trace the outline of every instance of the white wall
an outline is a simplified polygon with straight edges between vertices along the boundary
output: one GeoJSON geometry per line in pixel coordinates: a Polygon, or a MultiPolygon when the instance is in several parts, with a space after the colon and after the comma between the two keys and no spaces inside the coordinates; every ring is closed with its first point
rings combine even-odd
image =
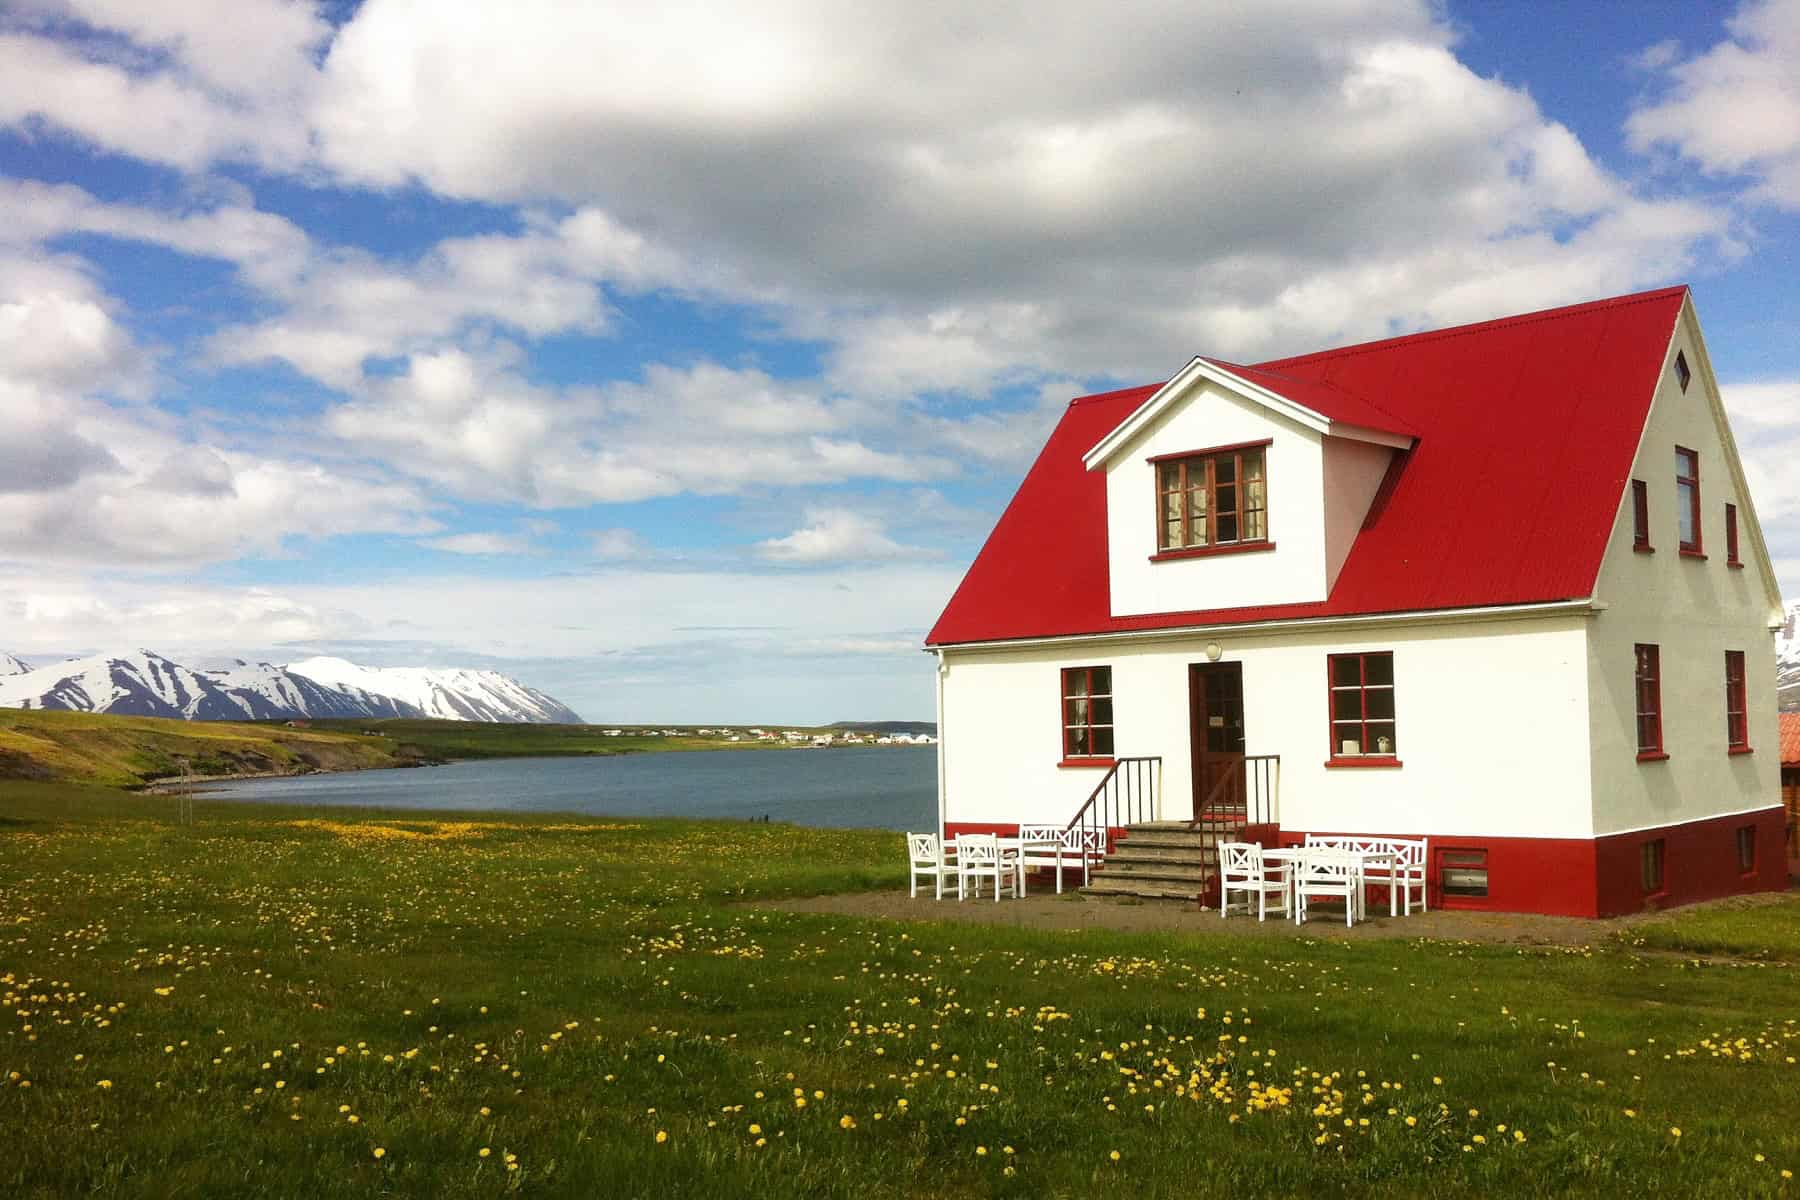
{"type": "Polygon", "coordinates": [[[993,650],[946,650],[944,783],[947,820],[954,822],[1067,822],[1105,772],[1099,769],[1060,769],[1059,668],[1078,664],[1113,667],[1117,754],[1163,756],[1165,816],[1178,819],[1191,813],[1187,666],[1205,660],[1203,646],[1217,640],[1225,660],[1243,663],[1247,753],[1282,756],[1281,822],[1285,829],[1482,836],[1589,837],[1593,832],[1588,751],[1586,617],[1563,617],[1432,625],[1413,624],[1370,630],[1248,635],[1227,632],[1154,642],[993,650]],[[1327,653],[1390,649],[1395,655],[1398,768],[1328,768],[1327,653]]]}
{"type": "Polygon", "coordinates": [[[1397,451],[1389,447],[1328,435],[1323,444],[1325,515],[1325,562],[1327,589],[1334,585],[1397,451]]]}
{"type": "Polygon", "coordinates": [[[1701,336],[1689,303],[1676,330],[1631,474],[1648,485],[1652,554],[1634,552],[1629,483],[1624,487],[1595,594],[1610,607],[1593,623],[1589,665],[1596,829],[1605,834],[1764,807],[1779,802],[1774,636],[1767,626],[1780,601],[1771,600],[1753,522],[1701,336]],[[1664,746],[1668,761],[1637,762],[1634,644],[1659,645],[1664,746]],[[1703,560],[1679,555],[1674,451],[1677,444],[1699,452],[1703,560]],[[1727,755],[1723,653],[1744,650],[1751,756],[1727,755]],[[1724,507],[1737,504],[1742,570],[1727,567],[1724,507]],[[1694,372],[1687,392],[1681,390],[1672,365],[1679,350],[1694,372]]]}
{"type": "Polygon", "coordinates": [[[1120,615],[1212,609],[1322,600],[1327,596],[1321,435],[1202,379],[1191,394],[1172,406],[1158,423],[1115,452],[1106,473],[1112,613],[1120,615]],[[1276,549],[1150,562],[1157,549],[1156,473],[1147,458],[1260,440],[1272,437],[1266,460],[1269,537],[1276,549]]]}

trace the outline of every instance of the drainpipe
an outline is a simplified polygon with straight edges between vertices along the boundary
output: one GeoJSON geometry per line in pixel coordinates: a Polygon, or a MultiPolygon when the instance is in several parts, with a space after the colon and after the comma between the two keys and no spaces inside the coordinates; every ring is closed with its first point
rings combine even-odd
{"type": "Polygon", "coordinates": [[[944,833],[947,812],[946,775],[947,734],[944,718],[944,682],[948,669],[942,648],[933,650],[936,657],[936,714],[938,738],[937,753],[937,799],[938,835],[941,843],[944,833]]]}

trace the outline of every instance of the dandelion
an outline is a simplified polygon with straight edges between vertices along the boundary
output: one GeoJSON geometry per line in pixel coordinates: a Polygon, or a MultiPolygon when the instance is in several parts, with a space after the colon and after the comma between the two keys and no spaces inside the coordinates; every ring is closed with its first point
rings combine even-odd
{"type": "Polygon", "coordinates": [[[385,1157],[387,1151],[382,1147],[375,1147],[372,1152],[373,1153],[373,1157],[379,1160],[385,1157]]]}
{"type": "Polygon", "coordinates": [[[479,1148],[478,1157],[484,1159],[490,1157],[491,1153],[491,1148],[486,1146],[479,1148]]]}
{"type": "Polygon", "coordinates": [[[664,1130],[658,1130],[655,1136],[655,1142],[659,1145],[666,1143],[668,1139],[668,1133],[664,1130]]]}
{"type": "Polygon", "coordinates": [[[1116,1162],[1120,1160],[1121,1156],[1119,1151],[1115,1149],[1109,1152],[1109,1160],[1116,1162]]]}
{"type": "Polygon", "coordinates": [[[1671,1126],[1669,1130],[1671,1136],[1678,1139],[1682,1136],[1682,1130],[1678,1127],[1671,1126]]]}
{"type": "Polygon", "coordinates": [[[97,1086],[103,1090],[110,1090],[113,1086],[111,1079],[103,1079],[98,1082],[97,1086]]]}

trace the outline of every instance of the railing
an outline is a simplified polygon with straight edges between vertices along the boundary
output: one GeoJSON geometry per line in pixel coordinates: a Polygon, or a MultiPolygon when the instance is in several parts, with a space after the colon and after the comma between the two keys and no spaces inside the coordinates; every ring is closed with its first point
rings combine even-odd
{"type": "Polygon", "coordinates": [[[1194,814],[1191,824],[1250,826],[1279,824],[1280,755],[1247,756],[1236,766],[1219,777],[1194,814]]]}
{"type": "Polygon", "coordinates": [[[1131,824],[1157,820],[1160,813],[1162,758],[1158,757],[1124,757],[1117,759],[1067,826],[1067,831],[1081,831],[1080,845],[1102,855],[1110,851],[1111,831],[1131,824]]]}

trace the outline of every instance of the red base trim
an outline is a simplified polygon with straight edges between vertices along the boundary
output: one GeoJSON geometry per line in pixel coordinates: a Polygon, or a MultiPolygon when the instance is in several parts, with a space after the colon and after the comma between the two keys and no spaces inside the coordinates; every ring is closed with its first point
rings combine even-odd
{"type": "MultiPolygon", "coordinates": [[[[1390,832],[1315,830],[1320,835],[1423,838],[1428,842],[1427,883],[1430,907],[1585,917],[1608,917],[1755,892],[1785,890],[1787,881],[1785,809],[1778,807],[1590,839],[1464,837],[1390,832]],[[1443,852],[1485,851],[1490,893],[1485,898],[1443,897],[1439,885],[1443,852]],[[1664,887],[1658,894],[1646,895],[1642,888],[1642,844],[1659,839],[1664,841],[1664,887]],[[1751,872],[1740,871],[1736,832],[1747,825],[1754,828],[1755,861],[1751,872]]],[[[1246,831],[1245,839],[1267,845],[1303,844],[1306,832],[1256,824],[1246,831]]],[[[946,822],[945,838],[966,832],[1017,836],[1020,823],[946,822]]],[[[1387,889],[1371,890],[1381,912],[1387,889]]],[[[1109,843],[1125,831],[1116,827],[1109,831],[1109,843]]]]}
{"type": "MultiPolygon", "coordinates": [[[[1785,813],[1780,806],[1754,812],[1700,820],[1593,839],[1500,838],[1423,835],[1428,843],[1427,884],[1431,907],[1585,917],[1606,917],[1754,892],[1784,890],[1787,882],[1785,813]],[[1457,850],[1485,852],[1490,888],[1486,898],[1443,897],[1439,885],[1442,853],[1457,850]],[[1649,896],[1642,889],[1642,845],[1657,838],[1664,841],[1664,888],[1649,896]],[[1739,870],[1736,834],[1744,826],[1755,827],[1756,862],[1750,873],[1739,870]]],[[[1410,834],[1316,830],[1324,835],[1420,837],[1410,834]]],[[[1280,830],[1280,845],[1302,844],[1306,831],[1280,830]]]]}

